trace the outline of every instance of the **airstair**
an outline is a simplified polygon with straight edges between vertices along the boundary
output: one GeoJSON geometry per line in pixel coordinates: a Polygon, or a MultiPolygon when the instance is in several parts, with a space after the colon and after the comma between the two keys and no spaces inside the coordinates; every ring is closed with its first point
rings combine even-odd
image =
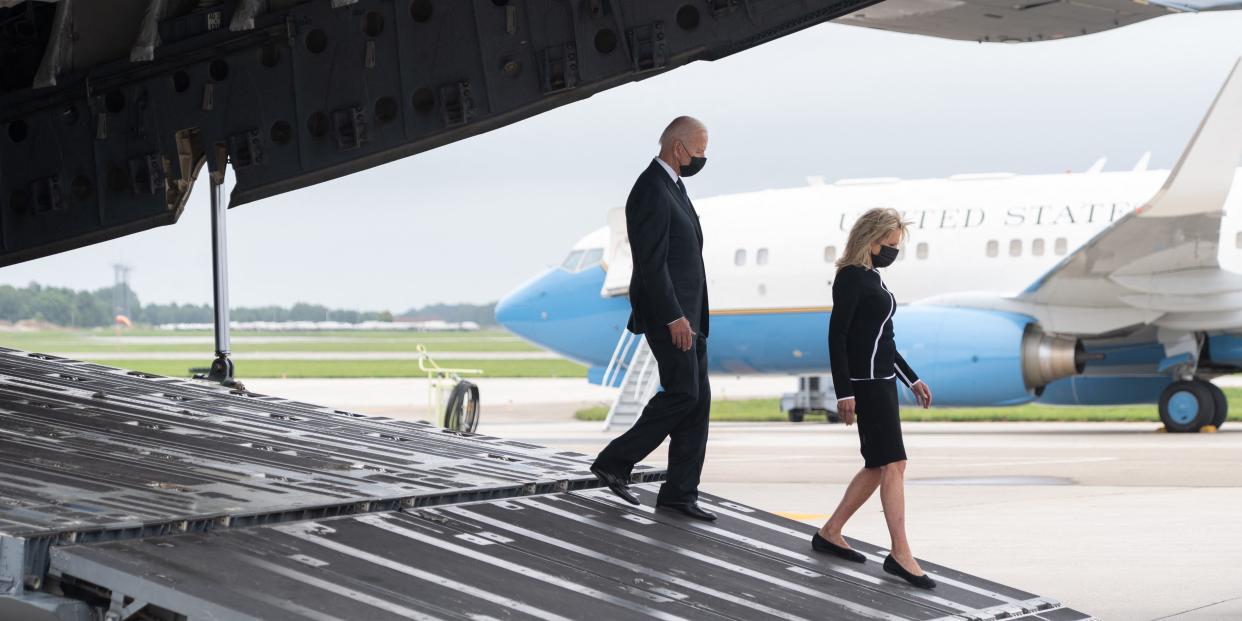
{"type": "Polygon", "coordinates": [[[601,383],[605,386],[614,386],[620,381],[620,389],[606,417],[604,431],[627,429],[636,422],[646,404],[659,389],[659,375],[655,359],[644,337],[623,329],[612,358],[607,366],[601,383]]]}

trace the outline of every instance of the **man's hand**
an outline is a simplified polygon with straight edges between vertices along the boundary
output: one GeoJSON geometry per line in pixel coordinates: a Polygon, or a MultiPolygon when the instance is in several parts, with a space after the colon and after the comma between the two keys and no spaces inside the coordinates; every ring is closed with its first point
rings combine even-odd
{"type": "Polygon", "coordinates": [[[838,400],[837,405],[837,411],[845,425],[850,426],[855,422],[855,399],[849,398],[850,399],[838,400]]]}
{"type": "Polygon", "coordinates": [[[673,344],[679,349],[683,351],[689,351],[693,345],[695,334],[690,324],[686,318],[682,317],[668,325],[672,339],[673,344]]]}
{"type": "Polygon", "coordinates": [[[919,403],[925,410],[931,405],[932,399],[931,391],[926,383],[919,379],[911,388],[919,403]]]}

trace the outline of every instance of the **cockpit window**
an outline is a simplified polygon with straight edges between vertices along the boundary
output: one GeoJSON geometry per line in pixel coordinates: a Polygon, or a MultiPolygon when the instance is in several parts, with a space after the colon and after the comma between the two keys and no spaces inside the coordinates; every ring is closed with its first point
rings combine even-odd
{"type": "Polygon", "coordinates": [[[579,269],[584,269],[595,265],[601,262],[603,255],[603,248],[595,248],[587,250],[579,269]]]}
{"type": "Polygon", "coordinates": [[[603,248],[594,248],[583,250],[574,250],[568,255],[561,265],[561,269],[565,270],[572,273],[582,271],[597,264],[601,263],[603,256],[603,248]]]}
{"type": "Polygon", "coordinates": [[[562,263],[561,268],[571,272],[577,271],[579,264],[584,253],[582,250],[575,250],[570,253],[562,263]]]}

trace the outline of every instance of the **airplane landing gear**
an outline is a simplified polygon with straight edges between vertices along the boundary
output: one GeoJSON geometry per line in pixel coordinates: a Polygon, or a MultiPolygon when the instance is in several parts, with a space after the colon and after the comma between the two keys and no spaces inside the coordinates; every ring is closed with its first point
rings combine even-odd
{"type": "Polygon", "coordinates": [[[1218,427],[1223,423],[1227,413],[1228,404],[1222,391],[1209,381],[1200,379],[1175,381],[1163,391],[1159,401],[1159,415],[1168,432],[1199,432],[1205,426],[1213,425],[1218,427]]]}
{"type": "Polygon", "coordinates": [[[1222,389],[1212,382],[1205,382],[1213,394],[1214,400],[1214,416],[1212,425],[1219,429],[1226,422],[1228,411],[1228,401],[1222,389]]]}

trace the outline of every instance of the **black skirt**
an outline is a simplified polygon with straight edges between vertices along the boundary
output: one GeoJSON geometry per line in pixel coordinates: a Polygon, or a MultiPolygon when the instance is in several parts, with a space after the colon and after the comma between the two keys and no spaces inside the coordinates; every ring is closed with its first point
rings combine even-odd
{"type": "Polygon", "coordinates": [[[873,380],[851,381],[855,399],[856,424],[860,438],[860,450],[865,462],[865,468],[877,468],[883,465],[907,459],[901,432],[898,397],[895,378],[873,380]]]}

